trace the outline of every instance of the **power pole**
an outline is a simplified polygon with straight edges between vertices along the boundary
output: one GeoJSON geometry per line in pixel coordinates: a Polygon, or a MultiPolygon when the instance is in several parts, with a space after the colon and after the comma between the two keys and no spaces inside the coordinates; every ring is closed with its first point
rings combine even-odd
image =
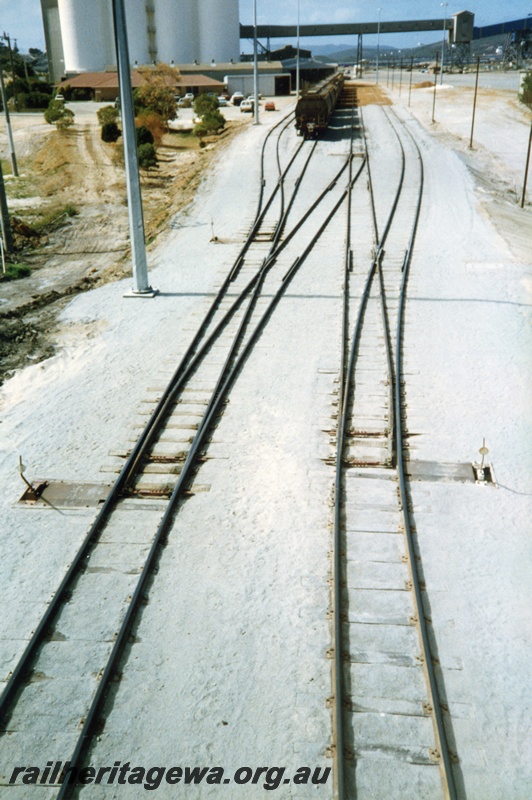
{"type": "Polygon", "coordinates": [[[0,88],[6,123],[7,134],[11,160],[13,175],[17,178],[19,174],[16,159],[14,144],[11,127],[9,112],[5,91],[3,72],[0,66],[0,88]]]}
{"type": "Polygon", "coordinates": [[[254,0],[254,124],[259,126],[259,113],[258,80],[258,65],[257,42],[257,0],[254,0]]]}
{"type": "Polygon", "coordinates": [[[523,187],[521,203],[521,208],[524,208],[525,203],[527,183],[530,160],[532,145],[532,123],[531,125],[527,153],[526,163],[525,170],[523,187]]]}
{"type": "Polygon", "coordinates": [[[4,32],[2,38],[7,42],[9,51],[10,60],[12,76],[13,86],[13,94],[15,112],[19,110],[18,105],[18,101],[16,89],[16,80],[12,49],[10,36],[4,32]]]}
{"type": "Polygon", "coordinates": [[[113,13],[119,82],[124,148],[130,234],[132,254],[134,287],[126,296],[136,296],[153,297],[155,293],[148,281],[144,227],[140,180],[137,152],[129,56],[125,12],[123,0],[113,0],[113,13]]]}
{"type": "Polygon", "coordinates": [[[0,222],[3,241],[5,250],[9,253],[13,253],[13,243],[10,224],[5,188],[1,163],[0,160],[0,222]]]}

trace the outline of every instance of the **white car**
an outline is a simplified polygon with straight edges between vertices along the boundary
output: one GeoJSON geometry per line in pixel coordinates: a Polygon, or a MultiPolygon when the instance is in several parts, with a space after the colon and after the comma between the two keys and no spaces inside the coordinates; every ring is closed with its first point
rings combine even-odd
{"type": "Polygon", "coordinates": [[[227,102],[226,98],[222,95],[217,98],[219,107],[223,107],[227,106],[227,102]]]}
{"type": "Polygon", "coordinates": [[[240,105],[240,110],[241,112],[245,112],[252,113],[254,110],[254,103],[253,101],[248,99],[249,100],[243,100],[240,105]]]}
{"type": "Polygon", "coordinates": [[[243,93],[239,92],[235,92],[231,97],[231,101],[233,105],[238,106],[241,104],[244,99],[244,97],[243,93]]]}

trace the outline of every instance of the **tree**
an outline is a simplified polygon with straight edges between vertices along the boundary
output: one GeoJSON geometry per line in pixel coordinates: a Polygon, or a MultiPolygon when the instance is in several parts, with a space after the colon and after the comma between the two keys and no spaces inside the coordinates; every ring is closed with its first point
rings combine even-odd
{"type": "Polygon", "coordinates": [[[173,66],[163,63],[159,63],[152,66],[143,66],[138,68],[137,71],[141,76],[145,84],[161,86],[174,89],[177,85],[181,83],[181,75],[179,69],[173,66]]]}
{"type": "Polygon", "coordinates": [[[177,111],[177,102],[175,98],[173,90],[162,86],[146,84],[134,90],[134,102],[136,114],[145,111],[152,112],[157,114],[166,122],[171,119],[175,118],[177,111]]]}
{"type": "Polygon", "coordinates": [[[201,120],[194,129],[193,133],[201,138],[210,133],[215,133],[224,128],[226,122],[225,118],[219,110],[219,106],[217,98],[206,94],[201,94],[194,100],[194,108],[196,115],[201,116],[201,120]]]}
{"type": "Polygon", "coordinates": [[[176,86],[182,81],[179,69],[163,63],[149,67],[141,67],[136,71],[142,76],[143,84],[134,91],[135,112],[149,111],[159,114],[166,124],[169,119],[174,119],[177,113],[177,102],[175,96],[176,86]]]}
{"type": "Polygon", "coordinates": [[[203,116],[218,109],[219,105],[218,100],[216,97],[205,94],[200,94],[194,101],[194,110],[197,116],[203,116]]]}

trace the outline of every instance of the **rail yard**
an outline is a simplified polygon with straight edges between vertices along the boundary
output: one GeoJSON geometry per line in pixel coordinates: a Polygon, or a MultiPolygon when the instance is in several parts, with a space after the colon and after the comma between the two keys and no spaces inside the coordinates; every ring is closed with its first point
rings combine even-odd
{"type": "Polygon", "coordinates": [[[2,389],[2,579],[5,615],[0,637],[0,798],[138,798],[155,788],[164,799],[180,792],[191,798],[255,798],[270,790],[278,797],[359,800],[524,800],[532,791],[525,744],[531,732],[526,703],[527,532],[530,454],[526,444],[529,322],[531,206],[520,209],[473,167],[450,133],[426,124],[422,100],[412,113],[396,92],[348,81],[327,126],[299,118],[294,102],[240,131],[151,255],[155,299],[125,299],[128,281],[110,283],[75,298],[60,315],[68,342],[52,359],[17,372],[2,389]],[[82,786],[58,779],[66,763],[86,777],[82,786]],[[179,781],[158,777],[149,770],[164,765],[179,781]],[[183,783],[193,768],[206,769],[204,778],[183,783]],[[503,203],[498,226],[487,207],[503,203]]]}

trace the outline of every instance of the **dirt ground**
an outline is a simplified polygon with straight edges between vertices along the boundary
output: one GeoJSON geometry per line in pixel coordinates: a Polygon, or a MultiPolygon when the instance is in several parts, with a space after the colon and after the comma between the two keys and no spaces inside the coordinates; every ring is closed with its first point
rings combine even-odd
{"type": "MultiPolygon", "coordinates": [[[[18,369],[49,357],[55,350],[55,321],[58,313],[72,295],[130,274],[129,230],[124,169],[118,146],[102,142],[96,116],[97,107],[86,108],[92,104],[72,104],[76,113],[76,125],[62,133],[44,122],[41,114],[11,115],[20,177],[12,177],[5,130],[0,132],[0,149],[16,249],[16,260],[31,268],[31,276],[8,282],[0,279],[0,385],[18,369]]],[[[190,203],[203,176],[214,158],[220,157],[225,145],[247,121],[230,120],[221,136],[206,140],[203,148],[191,133],[172,132],[165,134],[158,151],[159,168],[142,171],[141,178],[147,245],[152,247],[170,217],[190,203]]]]}

